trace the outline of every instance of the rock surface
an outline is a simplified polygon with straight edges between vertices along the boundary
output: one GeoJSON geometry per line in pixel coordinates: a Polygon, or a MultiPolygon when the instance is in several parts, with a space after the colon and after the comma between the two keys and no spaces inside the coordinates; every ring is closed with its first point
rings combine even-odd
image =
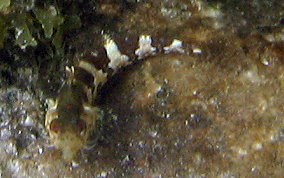
{"type": "MultiPolygon", "coordinates": [[[[191,56],[172,54],[148,58],[138,64],[129,67],[116,76],[102,88],[98,101],[104,114],[99,139],[93,147],[82,151],[77,163],[70,164],[63,161],[59,153],[50,144],[44,128],[44,98],[33,83],[40,77],[26,66],[16,71],[11,75],[1,72],[0,109],[0,176],[5,177],[169,177],[281,177],[284,173],[283,169],[284,153],[284,114],[283,109],[284,82],[284,65],[283,16],[281,20],[281,8],[284,4],[278,1],[271,1],[265,6],[261,6],[265,1],[232,4],[221,1],[186,1],[175,0],[171,1],[155,0],[135,4],[135,9],[117,10],[125,7],[109,1],[107,7],[115,7],[114,11],[106,10],[101,6],[100,12],[113,16],[120,15],[119,23],[115,21],[116,31],[128,33],[147,33],[179,38],[191,44],[195,53],[191,56]]],[[[90,39],[91,29],[101,29],[95,26],[86,30],[74,37],[73,47],[77,49],[76,56],[92,49],[91,43],[95,43],[95,38],[90,39]],[[85,46],[78,46],[86,41],[85,46]]],[[[1,63],[13,68],[12,63],[1,57],[1,63]]],[[[47,82],[49,89],[59,87],[47,82]]],[[[61,65],[73,62],[64,60],[61,65]]]]}

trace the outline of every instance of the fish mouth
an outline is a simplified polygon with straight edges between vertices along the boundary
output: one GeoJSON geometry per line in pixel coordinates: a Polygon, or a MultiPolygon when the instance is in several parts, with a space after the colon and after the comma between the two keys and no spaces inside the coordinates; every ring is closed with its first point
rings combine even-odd
{"type": "Polygon", "coordinates": [[[60,151],[61,149],[63,159],[64,159],[67,161],[72,161],[76,156],[79,150],[84,147],[86,140],[86,139],[79,136],[78,134],[70,132],[65,132],[59,135],[55,138],[54,144],[60,151]]]}

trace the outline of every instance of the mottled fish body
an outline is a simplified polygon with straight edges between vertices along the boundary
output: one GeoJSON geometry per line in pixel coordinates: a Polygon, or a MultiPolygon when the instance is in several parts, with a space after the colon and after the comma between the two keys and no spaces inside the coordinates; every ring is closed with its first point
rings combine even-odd
{"type": "Polygon", "coordinates": [[[190,50],[188,45],[184,45],[182,41],[175,39],[170,41],[162,39],[154,41],[149,35],[142,35],[135,37],[120,38],[116,41],[120,41],[120,45],[107,35],[103,35],[103,49],[94,50],[95,52],[92,59],[81,59],[71,67],[66,67],[66,71],[68,74],[68,78],[61,88],[55,101],[50,100],[46,115],[45,125],[50,136],[52,142],[62,153],[65,160],[69,161],[73,160],[77,152],[84,147],[90,134],[95,128],[96,119],[99,117],[98,108],[92,104],[97,95],[97,91],[108,79],[122,68],[132,64],[136,60],[140,60],[150,56],[154,56],[160,54],[175,53],[184,53],[188,54],[190,50]]]}

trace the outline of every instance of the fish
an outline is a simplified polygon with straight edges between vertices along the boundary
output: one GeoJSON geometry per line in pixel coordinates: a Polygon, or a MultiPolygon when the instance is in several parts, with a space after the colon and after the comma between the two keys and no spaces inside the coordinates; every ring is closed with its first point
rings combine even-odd
{"type": "Polygon", "coordinates": [[[192,50],[189,44],[186,44],[182,41],[177,39],[169,40],[161,39],[153,41],[152,36],[145,34],[132,37],[125,37],[118,39],[119,43],[108,35],[103,34],[102,37],[102,47],[94,50],[93,59],[85,58],[80,59],[72,66],[67,66],[66,69],[67,78],[58,93],[58,96],[54,99],[49,99],[45,120],[45,126],[52,143],[57,149],[61,151],[63,159],[67,161],[73,161],[81,148],[84,148],[90,136],[96,128],[96,122],[100,116],[99,107],[93,104],[101,87],[114,75],[122,69],[146,58],[150,56],[155,56],[161,54],[175,53],[184,54],[189,54],[192,50]]]}

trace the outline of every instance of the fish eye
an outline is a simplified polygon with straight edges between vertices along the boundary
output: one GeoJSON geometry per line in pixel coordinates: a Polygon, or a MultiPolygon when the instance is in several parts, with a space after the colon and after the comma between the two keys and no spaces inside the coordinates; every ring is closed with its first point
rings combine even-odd
{"type": "Polygon", "coordinates": [[[60,131],[60,126],[58,120],[59,119],[55,119],[51,121],[50,126],[50,130],[52,130],[54,132],[58,134],[60,131]]]}
{"type": "Polygon", "coordinates": [[[77,121],[77,127],[80,133],[82,134],[84,133],[81,133],[85,131],[87,126],[86,127],[86,122],[83,120],[81,119],[77,121]]]}

